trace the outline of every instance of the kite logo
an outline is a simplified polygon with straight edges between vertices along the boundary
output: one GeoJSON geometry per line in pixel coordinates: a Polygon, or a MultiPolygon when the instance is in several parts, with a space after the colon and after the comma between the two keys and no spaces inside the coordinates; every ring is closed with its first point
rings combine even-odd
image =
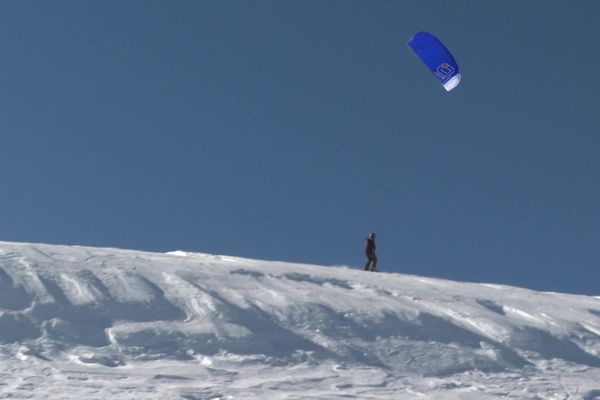
{"type": "Polygon", "coordinates": [[[442,63],[437,67],[437,71],[435,73],[438,77],[439,79],[444,80],[454,75],[455,71],[456,71],[454,67],[447,63],[442,63]]]}

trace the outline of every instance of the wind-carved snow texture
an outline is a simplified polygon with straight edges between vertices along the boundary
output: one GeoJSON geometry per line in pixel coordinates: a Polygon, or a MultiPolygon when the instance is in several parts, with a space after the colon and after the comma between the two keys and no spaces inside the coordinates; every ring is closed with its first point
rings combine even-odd
{"type": "Polygon", "coordinates": [[[539,292],[506,286],[462,283],[397,274],[369,273],[354,269],[262,261],[180,252],[161,254],[109,249],[8,243],[0,242],[0,398],[123,399],[460,399],[600,399],[600,298],[539,292]]]}

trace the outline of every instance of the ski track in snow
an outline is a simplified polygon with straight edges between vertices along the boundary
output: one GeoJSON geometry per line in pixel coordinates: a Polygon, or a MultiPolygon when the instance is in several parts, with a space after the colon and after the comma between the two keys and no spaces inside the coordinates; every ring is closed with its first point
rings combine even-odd
{"type": "Polygon", "coordinates": [[[325,267],[182,252],[163,254],[109,249],[0,242],[0,398],[63,399],[244,399],[509,399],[600,400],[600,297],[545,293],[499,285],[464,283],[398,274],[370,273],[343,267],[325,267]]]}

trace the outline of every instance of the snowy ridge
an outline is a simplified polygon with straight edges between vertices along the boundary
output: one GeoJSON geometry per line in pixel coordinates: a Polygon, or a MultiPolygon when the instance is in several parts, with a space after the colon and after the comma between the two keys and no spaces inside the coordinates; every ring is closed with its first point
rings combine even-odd
{"type": "Polygon", "coordinates": [[[162,254],[110,249],[0,242],[0,398],[59,398],[186,399],[416,399],[600,399],[600,298],[540,292],[506,286],[464,283],[397,274],[369,273],[348,268],[315,266],[181,252],[162,254]]]}

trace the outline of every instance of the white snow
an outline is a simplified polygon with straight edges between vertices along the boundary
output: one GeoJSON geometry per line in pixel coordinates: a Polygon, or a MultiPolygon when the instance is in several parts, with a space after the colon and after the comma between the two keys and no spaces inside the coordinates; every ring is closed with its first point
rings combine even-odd
{"type": "Polygon", "coordinates": [[[456,282],[391,273],[370,273],[346,267],[327,267],[208,255],[180,251],[164,254],[109,249],[0,242],[0,398],[63,399],[401,399],[600,399],[600,297],[537,292],[508,286],[456,282]]]}

